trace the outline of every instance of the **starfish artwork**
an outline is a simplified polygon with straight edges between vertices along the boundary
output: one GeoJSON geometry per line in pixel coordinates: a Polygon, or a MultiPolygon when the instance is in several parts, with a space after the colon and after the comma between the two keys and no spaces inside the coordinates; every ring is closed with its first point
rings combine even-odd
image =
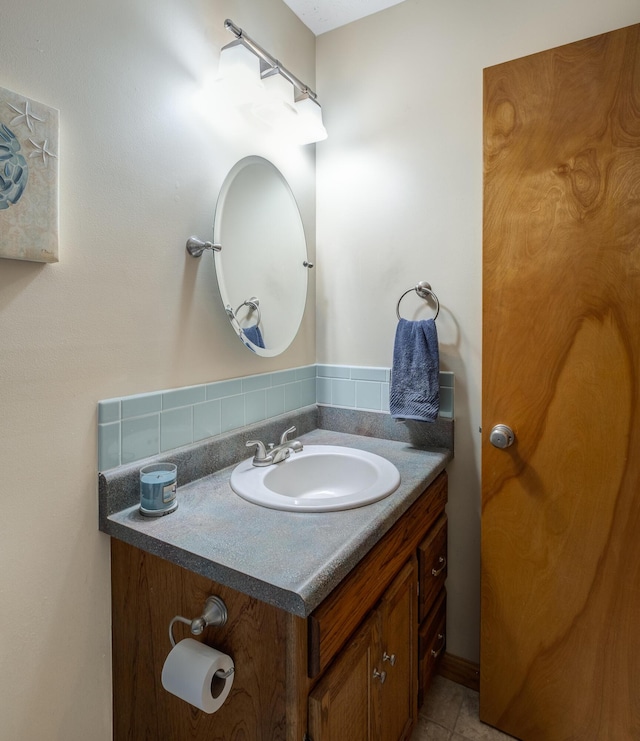
{"type": "Polygon", "coordinates": [[[14,92],[0,87],[0,258],[38,262],[58,262],[58,212],[59,112],[53,108],[14,92]]]}
{"type": "Polygon", "coordinates": [[[34,122],[43,122],[43,119],[35,115],[30,109],[30,105],[28,100],[25,100],[23,106],[23,110],[22,110],[8,102],[8,106],[17,114],[10,122],[11,125],[15,125],[24,122],[29,130],[29,131],[33,132],[34,128],[34,122]]]}
{"type": "Polygon", "coordinates": [[[5,210],[19,201],[25,189],[28,179],[28,165],[26,160],[20,152],[20,144],[13,132],[4,124],[0,124],[0,161],[2,165],[0,169],[0,210],[5,210]]]}
{"type": "Polygon", "coordinates": [[[31,152],[29,156],[30,158],[42,156],[42,160],[45,165],[47,164],[47,157],[57,157],[57,155],[47,149],[48,145],[48,141],[46,138],[43,142],[39,143],[36,142],[29,138],[29,141],[35,149],[35,151],[31,152]]]}

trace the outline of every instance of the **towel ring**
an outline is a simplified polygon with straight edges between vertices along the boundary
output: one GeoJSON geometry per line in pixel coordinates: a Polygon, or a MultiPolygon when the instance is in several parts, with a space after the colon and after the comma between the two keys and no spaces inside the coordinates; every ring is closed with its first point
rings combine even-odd
{"type": "Polygon", "coordinates": [[[426,301],[431,297],[436,302],[436,310],[433,319],[435,320],[439,314],[440,304],[439,300],[435,293],[433,292],[429,283],[425,281],[421,281],[414,287],[409,289],[403,293],[397,303],[396,312],[398,320],[401,320],[400,311],[400,305],[403,298],[412,291],[415,291],[418,296],[426,301]]]}
{"type": "Polygon", "coordinates": [[[237,314],[243,306],[247,306],[252,311],[256,311],[257,315],[256,326],[261,324],[261,314],[259,305],[260,301],[257,297],[251,297],[240,304],[234,312],[229,305],[226,309],[227,314],[235,320],[238,324],[240,326],[239,322],[237,318],[237,314]]]}

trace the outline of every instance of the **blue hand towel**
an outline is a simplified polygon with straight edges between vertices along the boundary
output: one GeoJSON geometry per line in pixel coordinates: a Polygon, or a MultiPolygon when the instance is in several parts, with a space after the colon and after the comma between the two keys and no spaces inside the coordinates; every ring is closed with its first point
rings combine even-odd
{"type": "Polygon", "coordinates": [[[394,418],[430,422],[436,421],[439,411],[439,352],[436,325],[433,319],[417,321],[400,319],[397,326],[394,347],[390,394],[390,413],[394,418]]]}
{"type": "Polygon", "coordinates": [[[255,346],[264,349],[265,347],[262,335],[259,327],[257,324],[250,327],[245,328],[241,329],[245,339],[247,340],[255,346]]]}

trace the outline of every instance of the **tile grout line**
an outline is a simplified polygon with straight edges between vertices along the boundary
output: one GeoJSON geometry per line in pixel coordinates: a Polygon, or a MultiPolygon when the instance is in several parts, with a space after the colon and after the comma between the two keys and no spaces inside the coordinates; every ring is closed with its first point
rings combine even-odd
{"type": "MultiPolygon", "coordinates": [[[[464,695],[463,695],[459,704],[455,719],[453,722],[453,730],[452,728],[450,739],[453,738],[453,734],[456,733],[456,729],[458,720],[464,703],[464,695]]],[[[462,732],[460,735],[467,738],[462,732]]]]}

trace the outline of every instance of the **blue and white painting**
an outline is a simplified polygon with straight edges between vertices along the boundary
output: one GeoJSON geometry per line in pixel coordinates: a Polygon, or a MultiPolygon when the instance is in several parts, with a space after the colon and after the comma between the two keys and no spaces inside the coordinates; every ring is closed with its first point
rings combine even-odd
{"type": "Polygon", "coordinates": [[[58,167],[59,111],[0,87],[0,257],[41,262],[58,262],[58,167]]]}

